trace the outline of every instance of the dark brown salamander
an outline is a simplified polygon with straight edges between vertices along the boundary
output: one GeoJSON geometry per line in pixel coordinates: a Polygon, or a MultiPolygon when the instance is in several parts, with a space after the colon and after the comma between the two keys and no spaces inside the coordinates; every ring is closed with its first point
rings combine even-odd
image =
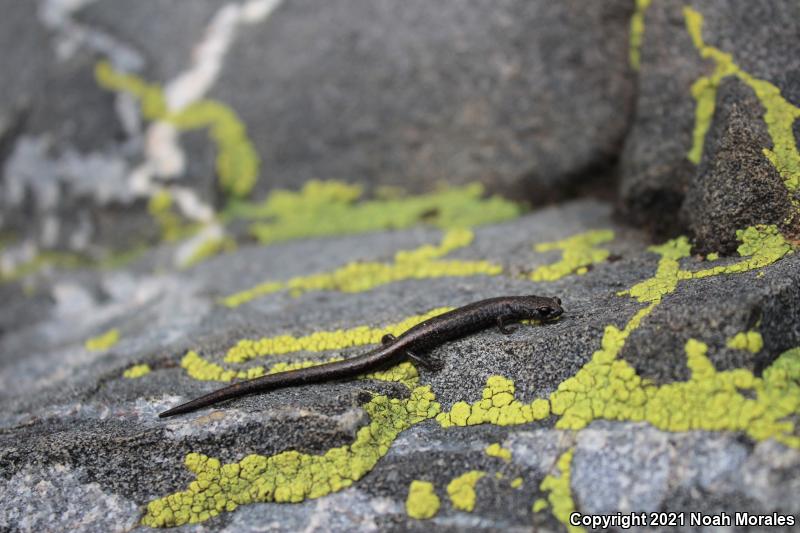
{"type": "Polygon", "coordinates": [[[469,304],[429,319],[411,328],[398,337],[386,335],[383,340],[383,346],[369,353],[345,360],[301,369],[271,374],[225,387],[158,414],[162,418],[190,412],[216,403],[254,393],[263,392],[285,387],[352,377],[394,365],[408,358],[428,368],[435,366],[430,358],[422,357],[419,354],[450,341],[496,325],[502,333],[508,334],[514,331],[506,325],[526,319],[545,320],[554,319],[563,313],[560,299],[532,295],[496,297],[469,304]]]}

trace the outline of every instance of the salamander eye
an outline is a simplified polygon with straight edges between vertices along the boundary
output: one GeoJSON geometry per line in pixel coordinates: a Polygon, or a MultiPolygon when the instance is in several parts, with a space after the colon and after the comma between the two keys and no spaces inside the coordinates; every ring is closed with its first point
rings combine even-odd
{"type": "Polygon", "coordinates": [[[548,306],[537,307],[537,312],[541,315],[546,317],[553,313],[554,309],[548,306]]]}

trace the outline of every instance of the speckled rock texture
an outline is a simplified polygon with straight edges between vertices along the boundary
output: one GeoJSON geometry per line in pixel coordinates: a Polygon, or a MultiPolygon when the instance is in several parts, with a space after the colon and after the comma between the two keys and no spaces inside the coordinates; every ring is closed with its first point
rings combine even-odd
{"type": "Polygon", "coordinates": [[[729,229],[760,223],[779,223],[792,218],[795,208],[777,170],[762,153],[762,148],[772,143],[762,119],[764,111],[750,88],[732,78],[722,80],[717,97],[719,109],[715,114],[707,140],[707,151],[698,167],[696,176],[689,184],[685,201],[682,206],[683,214],[705,252],[722,249],[732,252],[736,247],[735,234],[729,229]]]}
{"type": "Polygon", "coordinates": [[[0,532],[11,531],[375,531],[588,532],[586,518],[647,516],[633,531],[708,531],[727,518],[730,531],[796,531],[800,524],[800,193],[800,38],[798,2],[542,1],[231,0],[125,2],[120,0],[0,0],[0,65],[5,73],[0,93],[0,532]],[[491,328],[431,350],[442,366],[434,371],[407,362],[356,378],[251,395],[174,418],[157,418],[166,409],[236,381],[363,354],[425,319],[480,299],[525,293],[560,297],[566,313],[551,323],[523,323],[510,335],[491,328]],[[675,513],[676,526],[651,523],[675,513]]]}
{"type": "Polygon", "coordinates": [[[686,2],[668,0],[653,2],[643,10],[644,24],[635,115],[621,158],[620,197],[626,218],[665,234],[688,230],[696,237],[700,251],[723,250],[729,253],[735,251],[735,229],[754,223],[780,224],[788,234],[799,235],[800,223],[794,213],[800,200],[797,111],[800,99],[800,7],[796,2],[782,1],[761,3],[704,1],[686,2]],[[787,157],[779,164],[772,163],[764,149],[785,150],[787,157]],[[702,43],[694,42],[693,31],[697,31],[702,43]],[[663,216],[680,210],[681,217],[663,216]],[[693,18],[688,9],[700,16],[693,18]]]}
{"type": "Polygon", "coordinates": [[[582,200],[476,230],[472,244],[447,255],[454,261],[490,260],[503,266],[500,274],[403,280],[352,293],[328,291],[270,293],[232,308],[219,304],[219,298],[262,282],[333,270],[351,259],[389,261],[394,252],[439,241],[438,230],[415,230],[246,247],[180,272],[163,268],[163,250],[155,250],[123,270],[101,273],[79,269],[38,276],[23,295],[17,283],[4,285],[3,337],[0,341],[2,408],[0,436],[0,523],[28,530],[44,530],[57,513],[62,525],[85,531],[128,530],[133,525],[178,525],[199,519],[202,525],[182,529],[293,531],[306,528],[400,530],[458,529],[476,531],[562,530],[564,504],[586,513],[712,510],[719,512],[800,513],[795,493],[800,464],[796,418],[800,397],[800,329],[800,257],[778,237],[773,243],[741,235],[754,248],[733,259],[703,260],[675,242],[648,251],[646,237],[613,223],[609,205],[582,200]],[[243,363],[230,363],[230,350],[244,339],[299,337],[322,332],[343,333],[356,326],[382,327],[442,306],[459,306],[491,295],[528,293],[560,295],[568,312],[554,324],[525,325],[510,336],[491,330],[445,345],[431,354],[445,362],[442,370],[413,372],[411,381],[353,380],[289,389],[249,397],[181,417],[159,420],[157,412],[220,386],[211,369],[187,364],[188,351],[225,370],[351,355],[370,349],[371,345],[260,356],[243,363]],[[565,258],[568,253],[534,251],[534,244],[561,240],[601,228],[614,231],[612,240],[596,246],[613,259],[591,263],[587,272],[549,281],[531,282],[531,272],[565,258]],[[405,501],[413,480],[431,481],[440,501],[435,517],[415,520],[405,501]],[[335,447],[351,450],[346,469],[323,465],[311,479],[293,457],[326,458],[335,447]],[[387,419],[376,407],[382,401],[406,403],[427,390],[426,409],[418,418],[405,419],[406,408],[387,419]],[[465,511],[463,493],[447,488],[469,470],[482,473],[473,487],[472,506],[465,511]],[[107,346],[88,350],[85,341],[114,327],[119,339],[107,346]],[[234,466],[203,471],[202,455],[235,466],[237,484],[221,481],[234,466]],[[264,493],[254,488],[282,464],[287,468],[264,493]],[[565,489],[557,487],[564,454],[572,457],[565,489]],[[157,499],[188,489],[194,496],[161,504],[157,499]],[[760,342],[736,344],[730,339],[750,330],[760,342]],[[151,369],[140,377],[127,377],[126,371],[144,363],[151,369]],[[609,356],[611,382],[602,385],[602,361],[609,356]],[[495,443],[509,452],[504,458],[486,452],[495,443]],[[670,260],[697,279],[669,272],[670,260]],[[655,279],[661,280],[643,293],[633,288],[655,279]],[[620,345],[613,332],[630,331],[620,345]],[[520,406],[543,404],[544,413],[520,406]],[[580,407],[584,393],[592,408],[580,407]],[[248,460],[262,465],[246,471],[248,460]]]}

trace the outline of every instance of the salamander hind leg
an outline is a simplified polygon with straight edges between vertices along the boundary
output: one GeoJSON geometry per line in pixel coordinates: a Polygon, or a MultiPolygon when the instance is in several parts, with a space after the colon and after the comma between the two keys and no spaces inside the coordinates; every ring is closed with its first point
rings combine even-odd
{"type": "Polygon", "coordinates": [[[512,333],[516,331],[517,327],[510,328],[506,325],[511,317],[507,315],[502,315],[497,318],[497,325],[500,332],[507,335],[512,333]]]}
{"type": "Polygon", "coordinates": [[[421,356],[407,350],[406,354],[409,359],[423,367],[428,370],[433,371],[437,371],[443,368],[444,364],[441,360],[429,357],[421,356]]]}

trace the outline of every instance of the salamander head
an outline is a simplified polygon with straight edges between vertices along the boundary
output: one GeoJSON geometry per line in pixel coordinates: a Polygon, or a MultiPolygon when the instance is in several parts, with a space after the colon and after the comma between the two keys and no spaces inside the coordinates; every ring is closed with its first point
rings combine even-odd
{"type": "Polygon", "coordinates": [[[564,310],[561,305],[561,300],[556,297],[544,297],[532,295],[520,297],[517,311],[521,316],[521,318],[544,321],[554,319],[563,314],[564,310]]]}

